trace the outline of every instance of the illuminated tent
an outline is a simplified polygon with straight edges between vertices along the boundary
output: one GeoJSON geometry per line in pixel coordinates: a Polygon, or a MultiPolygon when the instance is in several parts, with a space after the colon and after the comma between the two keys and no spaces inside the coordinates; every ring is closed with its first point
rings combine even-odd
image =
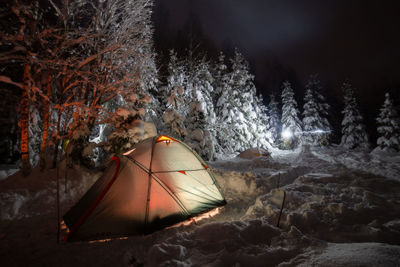
{"type": "Polygon", "coordinates": [[[160,136],[147,139],[135,145],[133,149],[123,155],[113,157],[113,162],[76,205],[71,208],[64,216],[64,220],[70,231],[64,240],[89,239],[107,236],[119,236],[150,233],[163,228],[226,204],[224,197],[211,171],[201,158],[194,151],[181,141],[165,136],[160,136]]]}

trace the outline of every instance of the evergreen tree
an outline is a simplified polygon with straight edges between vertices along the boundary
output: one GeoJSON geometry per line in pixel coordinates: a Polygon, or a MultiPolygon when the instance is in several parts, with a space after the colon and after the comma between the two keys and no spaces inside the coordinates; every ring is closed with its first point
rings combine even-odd
{"type": "Polygon", "coordinates": [[[213,71],[214,82],[213,85],[214,90],[212,96],[216,118],[215,122],[212,128],[215,133],[215,156],[218,158],[224,158],[226,154],[230,154],[233,153],[229,145],[229,139],[226,137],[228,133],[228,124],[225,120],[228,114],[229,107],[225,106],[231,103],[226,99],[229,97],[229,93],[232,89],[229,84],[230,76],[227,65],[225,63],[225,55],[221,52],[220,52],[218,60],[212,69],[213,71]]]}
{"type": "Polygon", "coordinates": [[[213,130],[213,125],[215,124],[216,118],[212,98],[212,94],[214,90],[212,86],[213,82],[213,78],[209,70],[209,63],[204,56],[201,60],[192,59],[194,58],[190,56],[187,60],[188,77],[188,82],[187,86],[191,89],[191,98],[189,106],[189,112],[185,124],[188,131],[185,141],[201,156],[206,160],[210,160],[214,158],[214,145],[216,141],[215,138],[216,134],[213,130]]]}
{"type": "Polygon", "coordinates": [[[321,134],[323,130],[322,120],[319,113],[318,105],[315,100],[312,89],[309,87],[307,87],[304,99],[303,116],[303,130],[304,128],[303,137],[303,141],[307,144],[314,145],[318,145],[321,141],[321,134]]]}
{"type": "Polygon", "coordinates": [[[218,58],[218,60],[215,64],[215,65],[212,69],[212,74],[214,78],[213,87],[214,88],[213,95],[214,106],[216,106],[217,102],[221,95],[229,80],[229,76],[228,69],[225,63],[225,55],[221,51],[218,58]]]}
{"type": "Polygon", "coordinates": [[[155,58],[156,54],[152,53],[147,59],[146,57],[146,62],[141,70],[140,88],[143,93],[145,99],[146,99],[144,107],[146,112],[145,119],[151,121],[156,122],[160,116],[159,111],[161,108],[161,104],[158,100],[157,97],[159,93],[158,88],[160,82],[158,78],[158,71],[155,62],[155,58]]]}
{"type": "Polygon", "coordinates": [[[369,148],[368,137],[363,122],[363,118],[360,113],[352,87],[350,83],[343,83],[344,99],[344,103],[345,107],[342,113],[344,116],[342,122],[342,134],[341,145],[347,148],[352,149],[356,148],[367,149],[369,148]]]}
{"type": "Polygon", "coordinates": [[[269,123],[268,110],[267,106],[264,105],[262,95],[258,95],[260,96],[255,96],[254,104],[254,112],[257,116],[255,122],[256,129],[255,130],[256,139],[254,144],[253,146],[257,147],[266,148],[272,143],[270,140],[270,135],[269,131],[270,127],[269,123]]]}
{"type": "Polygon", "coordinates": [[[234,57],[231,59],[232,69],[225,84],[217,103],[217,112],[221,127],[220,128],[219,136],[221,136],[221,141],[222,147],[227,148],[229,153],[240,152],[253,146],[258,146],[261,139],[265,132],[259,129],[259,117],[261,110],[265,111],[265,107],[259,107],[260,102],[257,98],[254,82],[254,76],[250,73],[248,63],[239,51],[235,50],[234,57]]]}
{"type": "Polygon", "coordinates": [[[218,122],[218,135],[219,139],[218,141],[222,149],[222,156],[230,155],[243,150],[243,146],[247,143],[246,136],[246,131],[247,129],[244,115],[240,108],[241,105],[240,92],[245,83],[243,74],[244,70],[243,58],[236,50],[235,57],[231,59],[232,69],[228,76],[227,82],[223,84],[223,88],[217,102],[216,106],[218,122]]]}
{"type": "Polygon", "coordinates": [[[399,117],[388,92],[385,95],[385,99],[384,103],[376,120],[378,125],[377,130],[379,136],[377,140],[377,144],[382,150],[389,151],[400,151],[400,122],[399,117]]]}
{"type": "Polygon", "coordinates": [[[316,142],[320,145],[325,145],[329,144],[329,140],[331,135],[332,127],[328,119],[329,114],[330,106],[326,101],[326,99],[322,93],[322,86],[317,74],[315,74],[310,76],[309,80],[306,86],[306,89],[311,89],[316,103],[317,104],[320,127],[317,136],[318,141],[316,142]]]}
{"type": "Polygon", "coordinates": [[[163,127],[161,127],[162,131],[173,136],[184,140],[187,133],[184,124],[184,118],[187,113],[187,109],[184,103],[185,103],[183,99],[184,95],[184,89],[187,80],[185,68],[182,62],[178,58],[176,53],[174,50],[170,50],[170,60],[168,66],[168,71],[167,86],[162,88],[160,94],[161,92],[163,107],[163,127]]]}
{"type": "Polygon", "coordinates": [[[280,133],[281,129],[280,124],[281,119],[280,118],[278,102],[275,99],[275,95],[271,94],[270,97],[270,101],[268,106],[269,108],[269,130],[268,128],[269,134],[269,138],[271,143],[277,145],[278,141],[279,141],[280,133]]]}
{"type": "Polygon", "coordinates": [[[214,90],[213,83],[214,85],[214,79],[210,70],[210,61],[209,63],[204,56],[197,64],[196,72],[196,78],[194,83],[196,90],[194,98],[201,102],[202,108],[206,116],[206,120],[210,127],[215,124],[216,118],[215,109],[213,100],[214,90]]]}
{"type": "Polygon", "coordinates": [[[283,83],[282,90],[282,116],[281,120],[282,126],[282,138],[284,142],[286,147],[292,148],[296,147],[299,143],[302,132],[301,123],[298,117],[299,112],[297,108],[297,103],[294,97],[294,93],[290,83],[287,81],[283,83]]]}

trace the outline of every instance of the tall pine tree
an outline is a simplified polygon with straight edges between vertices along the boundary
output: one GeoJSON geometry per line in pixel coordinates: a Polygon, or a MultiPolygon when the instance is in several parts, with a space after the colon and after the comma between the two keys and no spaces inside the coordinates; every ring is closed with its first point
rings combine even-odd
{"type": "Polygon", "coordinates": [[[256,125],[255,134],[255,138],[256,138],[253,146],[257,147],[266,148],[271,144],[269,130],[270,129],[268,113],[268,109],[266,105],[264,105],[262,95],[258,95],[260,96],[255,96],[254,107],[253,106],[255,115],[256,113],[255,127],[256,125]]]}
{"type": "Polygon", "coordinates": [[[328,119],[329,115],[330,106],[327,102],[325,97],[322,93],[322,86],[317,74],[315,74],[310,76],[308,83],[306,87],[312,89],[318,109],[318,113],[320,118],[321,127],[318,133],[318,145],[325,145],[329,144],[332,130],[332,127],[328,119]]]}
{"type": "Polygon", "coordinates": [[[269,108],[269,130],[268,128],[270,142],[273,144],[278,145],[281,130],[281,126],[280,121],[281,121],[278,102],[275,99],[275,95],[271,94],[270,97],[270,101],[268,106],[269,108]]]}
{"type": "Polygon", "coordinates": [[[282,90],[282,116],[281,120],[282,124],[282,138],[286,147],[291,148],[295,148],[300,142],[302,131],[301,124],[300,120],[298,116],[299,112],[297,107],[297,103],[294,97],[294,93],[292,88],[290,82],[287,81],[283,83],[282,90]]]}
{"type": "Polygon", "coordinates": [[[305,98],[304,96],[303,117],[303,140],[306,144],[315,145],[319,145],[323,143],[325,138],[323,134],[324,130],[323,120],[320,115],[320,111],[319,106],[315,98],[315,93],[313,89],[313,85],[310,81],[306,87],[305,98]]]}
{"type": "Polygon", "coordinates": [[[215,156],[218,158],[224,158],[228,154],[234,153],[232,152],[229,142],[229,138],[227,137],[229,130],[227,127],[230,127],[230,122],[226,122],[226,119],[229,118],[228,111],[230,108],[230,102],[227,97],[229,97],[231,89],[229,82],[230,78],[230,74],[227,66],[225,63],[225,56],[221,51],[218,58],[218,60],[213,68],[212,67],[214,80],[213,86],[214,90],[212,96],[215,111],[216,115],[216,119],[212,129],[215,133],[215,137],[216,141],[215,146],[215,156]]]}
{"type": "Polygon", "coordinates": [[[217,113],[217,119],[219,143],[221,146],[222,152],[225,156],[230,155],[243,150],[243,148],[248,142],[246,136],[246,129],[247,131],[246,122],[241,107],[241,91],[246,82],[245,78],[243,75],[245,68],[242,56],[236,51],[234,58],[231,59],[232,67],[232,71],[227,76],[227,81],[223,84],[223,88],[218,99],[216,107],[217,113]]]}
{"type": "Polygon", "coordinates": [[[377,144],[382,150],[389,151],[400,151],[400,120],[397,112],[390,97],[389,93],[385,93],[385,99],[384,103],[376,120],[378,125],[377,130],[379,136],[377,140],[377,144]]]}
{"type": "Polygon", "coordinates": [[[161,93],[162,102],[164,103],[164,108],[163,117],[164,127],[161,127],[162,131],[175,137],[179,138],[183,140],[187,133],[186,129],[184,125],[184,119],[187,113],[187,109],[185,103],[183,99],[185,91],[185,87],[187,79],[186,75],[186,71],[184,66],[182,62],[178,59],[177,54],[174,50],[170,50],[170,60],[168,66],[168,71],[167,86],[162,88],[161,93]]]}
{"type": "Polygon", "coordinates": [[[189,112],[185,122],[188,133],[185,140],[200,156],[207,160],[212,160],[214,157],[215,132],[213,129],[216,119],[214,107],[212,99],[213,87],[212,88],[213,78],[209,69],[209,63],[205,57],[199,60],[192,57],[188,57],[187,62],[188,77],[190,77],[190,86],[192,94],[189,106],[189,112]]]}
{"type": "Polygon", "coordinates": [[[342,112],[344,116],[342,122],[342,131],[341,146],[351,149],[359,148],[362,149],[368,149],[369,145],[368,138],[365,127],[363,123],[363,118],[359,110],[357,102],[353,92],[352,85],[348,83],[344,83],[342,88],[344,92],[344,104],[345,106],[342,112]]]}

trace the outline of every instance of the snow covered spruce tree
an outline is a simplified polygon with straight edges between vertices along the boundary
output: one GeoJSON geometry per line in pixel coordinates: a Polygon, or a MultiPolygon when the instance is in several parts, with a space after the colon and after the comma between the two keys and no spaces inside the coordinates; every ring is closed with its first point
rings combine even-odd
{"type": "Polygon", "coordinates": [[[222,154],[221,157],[239,152],[252,147],[266,147],[268,144],[267,128],[268,126],[267,109],[262,102],[261,98],[257,96],[254,81],[254,77],[250,72],[248,63],[240,52],[236,48],[234,56],[231,60],[231,71],[226,74],[223,54],[220,54],[219,61],[216,68],[216,77],[219,77],[220,83],[216,85],[216,96],[218,96],[216,105],[218,140],[222,154]]]}
{"type": "Polygon", "coordinates": [[[214,146],[215,152],[215,156],[218,158],[222,158],[225,156],[227,148],[225,145],[230,145],[221,134],[224,130],[225,131],[222,117],[223,111],[222,113],[223,108],[222,104],[224,100],[222,97],[223,93],[225,95],[227,90],[229,90],[229,73],[227,65],[225,63],[225,55],[220,51],[217,62],[213,65],[212,72],[212,76],[214,77],[212,98],[215,112],[216,116],[216,120],[213,126],[213,130],[215,134],[216,141],[214,146]]]}
{"type": "Polygon", "coordinates": [[[230,154],[242,151],[256,145],[257,133],[257,116],[254,109],[256,94],[256,90],[253,82],[254,78],[250,73],[247,62],[239,51],[235,49],[235,54],[231,61],[232,65],[232,69],[223,90],[220,95],[216,106],[219,129],[218,133],[220,145],[226,150],[225,154],[230,154]]]}
{"type": "Polygon", "coordinates": [[[187,113],[187,108],[184,101],[185,88],[187,79],[185,67],[182,61],[179,60],[176,52],[172,49],[170,52],[170,57],[168,65],[168,69],[167,86],[160,89],[160,92],[163,112],[162,116],[163,120],[163,125],[159,125],[162,132],[183,140],[187,134],[186,128],[184,124],[184,119],[187,113]]]}
{"type": "Polygon", "coordinates": [[[329,122],[327,117],[330,106],[326,103],[325,98],[320,91],[322,87],[321,88],[320,82],[317,75],[311,75],[306,86],[306,91],[304,99],[303,114],[303,139],[305,143],[313,145],[326,145],[329,143],[329,139],[331,131],[331,126],[329,122]]]}
{"type": "Polygon", "coordinates": [[[321,135],[324,133],[324,127],[320,113],[319,106],[314,97],[315,93],[313,89],[313,85],[309,82],[306,86],[306,90],[304,99],[303,114],[303,139],[304,143],[312,145],[319,145],[323,144],[326,140],[325,139],[325,135],[321,135]]]}
{"type": "Polygon", "coordinates": [[[281,93],[282,101],[282,116],[281,120],[282,128],[282,132],[281,136],[283,141],[286,148],[294,149],[300,142],[302,131],[301,124],[300,120],[298,116],[299,112],[297,108],[297,103],[294,97],[294,93],[290,83],[291,82],[285,81],[282,86],[282,95],[281,93]]]}
{"type": "Polygon", "coordinates": [[[271,144],[278,145],[278,144],[280,137],[281,128],[280,125],[280,121],[281,121],[279,108],[278,103],[275,99],[275,95],[271,93],[270,97],[270,101],[268,106],[269,110],[269,130],[268,128],[269,137],[271,144]]]}
{"type": "Polygon", "coordinates": [[[264,103],[264,101],[261,94],[260,96],[255,96],[254,104],[256,104],[252,107],[254,108],[254,112],[256,115],[255,124],[255,142],[253,142],[253,146],[262,148],[266,148],[273,143],[271,141],[270,138],[271,134],[269,132],[270,127],[269,122],[268,112],[268,108],[264,103]]]}
{"type": "Polygon", "coordinates": [[[363,118],[359,110],[357,102],[353,92],[352,85],[348,83],[344,83],[342,87],[344,94],[344,109],[342,112],[343,116],[344,116],[341,124],[342,126],[342,131],[341,146],[351,149],[359,148],[362,149],[369,149],[368,137],[363,122],[363,118]]]}
{"type": "Polygon", "coordinates": [[[225,157],[233,154],[238,151],[242,150],[242,146],[245,141],[240,134],[245,128],[245,124],[243,115],[239,108],[240,104],[239,97],[239,93],[236,81],[234,80],[236,76],[233,70],[228,75],[226,83],[224,83],[216,104],[218,142],[222,150],[220,156],[225,157]]]}
{"type": "Polygon", "coordinates": [[[321,119],[321,128],[319,134],[319,145],[328,145],[330,142],[330,138],[332,131],[332,127],[328,119],[329,115],[330,106],[327,102],[325,97],[322,93],[322,86],[317,74],[315,74],[310,76],[307,86],[313,90],[316,102],[318,107],[319,115],[321,119]]]}
{"type": "Polygon", "coordinates": [[[254,83],[254,76],[250,72],[248,63],[240,52],[236,49],[234,57],[232,60],[232,75],[233,86],[237,88],[238,93],[237,95],[236,104],[241,114],[239,118],[240,122],[238,123],[243,123],[242,127],[238,128],[237,130],[240,136],[238,139],[241,143],[242,150],[255,146],[257,135],[257,115],[255,111],[255,106],[258,104],[255,102],[256,94],[256,89],[254,83]]]}
{"type": "Polygon", "coordinates": [[[392,100],[389,94],[390,93],[386,93],[384,103],[376,120],[378,125],[377,130],[379,136],[377,140],[377,144],[379,148],[385,151],[389,151],[398,152],[400,151],[400,119],[398,115],[397,111],[393,104],[392,100]]]}
{"type": "Polygon", "coordinates": [[[191,91],[191,101],[189,105],[189,112],[185,122],[188,132],[185,141],[201,156],[205,159],[208,160],[214,159],[214,146],[216,142],[216,133],[214,129],[216,118],[212,96],[214,89],[212,86],[213,82],[213,78],[210,71],[209,63],[204,56],[200,59],[196,59],[190,54],[186,61],[188,75],[187,85],[187,89],[191,91]]]}
{"type": "Polygon", "coordinates": [[[214,106],[216,106],[218,100],[227,84],[229,80],[229,73],[227,65],[225,63],[225,55],[221,51],[216,62],[211,66],[212,75],[214,79],[213,78],[213,83],[212,85],[214,89],[212,95],[214,106]]]}

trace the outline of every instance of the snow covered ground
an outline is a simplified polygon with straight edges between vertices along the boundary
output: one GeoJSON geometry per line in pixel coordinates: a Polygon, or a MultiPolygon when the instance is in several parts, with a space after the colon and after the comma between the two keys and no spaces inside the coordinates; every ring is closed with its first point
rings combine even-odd
{"type": "MultiPolygon", "coordinates": [[[[206,266],[400,266],[400,154],[389,155],[377,150],[372,153],[346,151],[338,147],[323,149],[299,149],[293,152],[272,150],[272,158],[235,159],[210,163],[216,177],[222,188],[228,203],[216,216],[191,225],[166,229],[146,236],[137,236],[94,243],[82,242],[56,244],[57,229],[55,191],[57,170],[49,170],[42,173],[35,169],[31,176],[25,178],[17,173],[0,182],[0,261],[3,266],[206,266]],[[278,228],[277,223],[283,198],[285,200],[278,228]]],[[[66,180],[64,169],[61,165],[59,172],[61,180],[61,215],[95,182],[97,174],[68,169],[66,180]]]]}

